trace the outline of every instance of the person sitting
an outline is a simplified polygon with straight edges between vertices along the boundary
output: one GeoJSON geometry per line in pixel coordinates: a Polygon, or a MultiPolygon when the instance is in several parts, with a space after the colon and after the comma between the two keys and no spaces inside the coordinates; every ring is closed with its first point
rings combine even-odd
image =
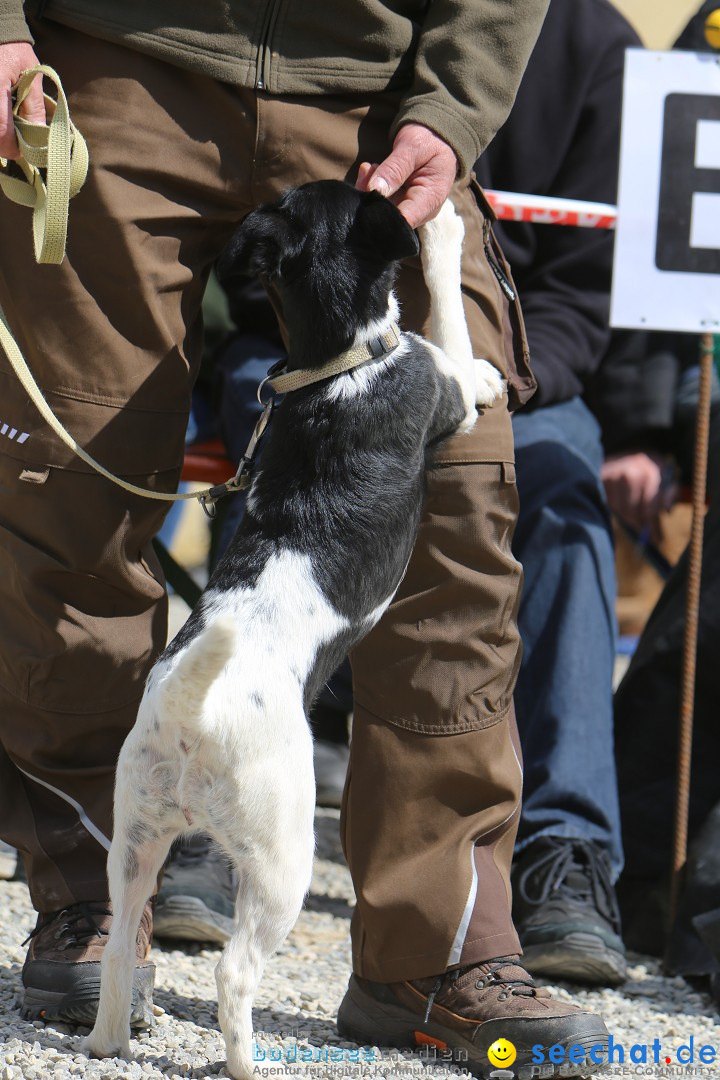
{"type": "MultiPolygon", "coordinates": [[[[596,230],[540,224],[500,222],[495,230],[512,266],[521,299],[538,391],[527,407],[513,416],[520,512],[512,548],[525,570],[519,617],[523,654],[516,691],[516,707],[525,768],[523,805],[512,872],[514,916],[529,970],[535,974],[613,986],[625,979],[626,963],[614,886],[623,862],[613,745],[612,682],[616,634],[614,609],[616,588],[611,524],[601,479],[603,448],[600,427],[582,397],[608,346],[612,234],[596,230]]],[[[509,119],[476,165],[478,179],[486,187],[536,194],[613,203],[616,195],[624,51],[641,43],[627,22],[607,0],[553,0],[509,119]]]]}

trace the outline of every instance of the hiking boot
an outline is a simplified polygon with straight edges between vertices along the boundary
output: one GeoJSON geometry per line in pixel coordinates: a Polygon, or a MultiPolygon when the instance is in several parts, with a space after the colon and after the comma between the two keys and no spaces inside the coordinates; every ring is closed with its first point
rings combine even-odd
{"type": "Polygon", "coordinates": [[[225,944],[233,932],[237,883],[225,857],[217,850],[208,837],[200,834],[174,844],[164,871],[163,882],[156,901],[154,916],[154,934],[158,938],[225,944]]]}
{"type": "Polygon", "coordinates": [[[438,977],[387,984],[372,982],[353,975],[338,1012],[337,1027],[343,1038],[361,1045],[421,1049],[425,1055],[452,1059],[479,1077],[538,1078],[585,1076],[597,1070],[608,1058],[608,1031],[599,1017],[553,999],[549,991],[536,987],[516,955],[451,970],[438,977]]]}
{"type": "MultiPolygon", "coordinates": [[[[112,916],[110,902],[79,902],[57,912],[38,916],[37,925],[25,941],[30,943],[22,974],[24,996],[21,1011],[23,1018],[29,1020],[61,1021],[66,1023],[93,1026],[96,1017],[100,985],[100,961],[108,937],[112,916]]],[[[148,900],[143,913],[136,941],[136,961],[132,997],[131,1026],[136,1029],[151,1027],[153,1014],[152,1006],[155,966],[148,959],[152,937],[152,905],[148,900]]]]}
{"type": "Polygon", "coordinates": [[[539,838],[528,848],[516,856],[512,872],[513,896],[513,916],[523,949],[523,959],[531,973],[551,979],[564,979],[605,986],[616,986],[624,981],[627,974],[625,950],[620,934],[620,916],[614,889],[610,879],[609,861],[604,851],[593,842],[548,836],[539,838]]]}

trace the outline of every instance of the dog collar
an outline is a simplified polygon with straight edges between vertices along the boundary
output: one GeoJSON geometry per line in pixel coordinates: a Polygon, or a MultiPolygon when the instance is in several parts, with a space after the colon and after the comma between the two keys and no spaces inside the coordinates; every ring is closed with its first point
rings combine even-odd
{"type": "Polygon", "coordinates": [[[346,350],[319,368],[313,369],[300,369],[289,372],[283,371],[286,365],[284,361],[276,374],[272,368],[266,381],[276,394],[284,394],[327,379],[350,370],[365,363],[382,359],[396,349],[400,343],[401,330],[396,323],[391,323],[387,330],[366,342],[346,350]]]}
{"type": "Polygon", "coordinates": [[[397,324],[391,323],[386,331],[367,342],[345,351],[318,369],[300,369],[289,372],[283,372],[287,362],[282,361],[271,368],[268,375],[260,384],[257,391],[257,398],[263,410],[234,477],[224,483],[213,487],[200,496],[200,501],[207,515],[213,519],[215,515],[215,505],[218,500],[231,492],[245,490],[250,484],[257,448],[270,420],[275,403],[275,394],[283,394],[322,381],[371,361],[377,361],[390,354],[400,343],[401,332],[397,324]],[[264,400],[263,391],[266,385],[271,387],[273,394],[269,400],[264,400]]]}

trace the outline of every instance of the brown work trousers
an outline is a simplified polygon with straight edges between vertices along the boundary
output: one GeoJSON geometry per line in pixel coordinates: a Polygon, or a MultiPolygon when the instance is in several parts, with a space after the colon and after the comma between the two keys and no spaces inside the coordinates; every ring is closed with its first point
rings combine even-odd
{"type": "MultiPolygon", "coordinates": [[[[208,271],[239,220],[257,203],[277,198],[286,187],[319,178],[354,179],[360,161],[382,161],[396,98],[280,98],[224,85],[46,21],[35,27],[38,56],[60,72],[76,124],[87,138],[92,163],[87,184],[71,204],[67,256],[60,268],[33,264],[30,213],[6,201],[0,206],[0,304],[52,409],[85,448],[107,467],[140,485],[173,491],[180,475],[191,390],[202,346],[201,302],[208,271]]],[[[387,615],[354,654],[355,708],[350,773],[343,816],[344,842],[358,897],[352,936],[356,972],[383,981],[432,975],[451,965],[517,952],[507,883],[522,784],[511,700],[519,653],[515,619],[521,572],[510,551],[517,504],[510,419],[505,402],[483,412],[472,433],[448,440],[429,476],[424,518],[411,566],[387,615]]],[[[0,835],[24,853],[33,902],[40,912],[106,896],[105,859],[111,829],[114,766],[120,746],[134,721],[145,678],[166,640],[166,588],[151,546],[168,504],[127,494],[74,457],[43,422],[2,356],[0,370],[0,835]]],[[[485,256],[478,203],[466,185],[454,194],[469,233],[464,264],[467,310],[477,350],[504,370],[509,331],[507,304],[485,256]]],[[[403,268],[398,284],[405,326],[426,331],[428,304],[418,263],[403,268]]]]}

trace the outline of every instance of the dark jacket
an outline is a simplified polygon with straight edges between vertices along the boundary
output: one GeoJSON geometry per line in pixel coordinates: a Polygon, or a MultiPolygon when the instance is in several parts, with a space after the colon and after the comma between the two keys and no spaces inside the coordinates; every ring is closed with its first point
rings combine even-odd
{"type": "MultiPolygon", "coordinates": [[[[475,167],[482,185],[511,191],[612,203],[616,201],[622,85],[625,48],[640,46],[638,36],[608,0],[551,0],[548,16],[522,82],[512,115],[475,167]]],[[[532,364],[540,388],[526,408],[561,402],[583,392],[587,380],[597,367],[607,346],[613,234],[601,230],[502,222],[494,228],[510,260],[526,320],[532,364]]]]}

